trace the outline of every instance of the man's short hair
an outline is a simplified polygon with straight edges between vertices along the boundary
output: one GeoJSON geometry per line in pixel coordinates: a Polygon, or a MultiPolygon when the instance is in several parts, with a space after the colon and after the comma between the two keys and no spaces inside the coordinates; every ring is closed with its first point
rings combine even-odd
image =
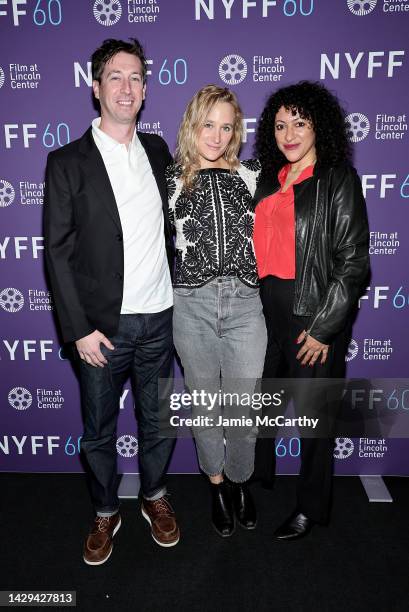
{"type": "Polygon", "coordinates": [[[143,48],[139,41],[134,38],[130,38],[130,42],[114,39],[108,39],[104,40],[101,46],[95,50],[91,57],[92,65],[92,76],[93,80],[100,82],[106,63],[112,59],[118,52],[125,52],[131,54],[140,59],[142,67],[142,74],[143,82],[146,82],[147,63],[143,48]]]}

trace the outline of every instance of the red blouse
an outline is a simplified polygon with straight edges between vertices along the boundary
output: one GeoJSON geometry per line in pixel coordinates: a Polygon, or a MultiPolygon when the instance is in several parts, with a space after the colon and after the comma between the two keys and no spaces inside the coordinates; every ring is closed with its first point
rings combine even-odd
{"type": "Polygon", "coordinates": [[[313,175],[314,165],[307,166],[295,181],[283,193],[282,189],[286,181],[290,167],[288,163],[278,174],[278,179],[281,187],[279,191],[260,201],[256,207],[255,214],[254,237],[254,245],[259,278],[263,278],[269,274],[283,279],[295,279],[295,227],[294,194],[293,185],[299,183],[313,175]]]}

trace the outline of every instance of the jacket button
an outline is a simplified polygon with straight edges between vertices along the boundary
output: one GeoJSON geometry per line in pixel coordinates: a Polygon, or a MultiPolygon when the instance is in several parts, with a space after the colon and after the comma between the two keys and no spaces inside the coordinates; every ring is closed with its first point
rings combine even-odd
{"type": "Polygon", "coordinates": [[[117,272],[118,273],[114,273],[116,274],[114,275],[116,279],[121,280],[122,280],[123,277],[122,274],[121,274],[117,272]]]}
{"type": "Polygon", "coordinates": [[[116,237],[119,242],[122,242],[123,240],[123,238],[121,234],[117,234],[116,237]]]}

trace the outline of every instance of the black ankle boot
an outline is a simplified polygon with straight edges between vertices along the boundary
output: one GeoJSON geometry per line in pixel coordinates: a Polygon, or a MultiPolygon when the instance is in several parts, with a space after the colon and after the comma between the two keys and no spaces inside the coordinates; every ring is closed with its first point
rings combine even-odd
{"type": "Polygon", "coordinates": [[[214,527],[221,537],[226,537],[231,536],[234,531],[235,525],[230,489],[227,483],[224,481],[218,484],[210,483],[212,495],[212,522],[214,527]]]}
{"type": "Polygon", "coordinates": [[[236,517],[240,525],[244,528],[250,530],[256,528],[257,518],[257,514],[254,502],[247,483],[231,483],[233,505],[236,517]]]}

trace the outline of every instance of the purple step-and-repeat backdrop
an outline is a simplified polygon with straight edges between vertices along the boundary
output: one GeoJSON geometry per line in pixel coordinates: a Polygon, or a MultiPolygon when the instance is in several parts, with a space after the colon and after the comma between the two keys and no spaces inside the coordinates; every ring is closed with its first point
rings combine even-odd
{"type": "MultiPolygon", "coordinates": [[[[346,108],[357,166],[367,199],[371,233],[372,279],[363,297],[347,359],[350,378],[403,378],[408,376],[409,250],[408,230],[409,210],[408,103],[409,44],[408,40],[409,0],[0,0],[0,100],[1,104],[0,135],[0,367],[0,471],[81,471],[78,453],[81,424],[78,385],[55,331],[52,298],[44,278],[42,219],[45,162],[48,152],[82,135],[95,115],[91,93],[90,53],[106,38],[138,37],[146,48],[149,65],[147,100],[139,118],[139,129],[163,135],[173,151],[179,122],[187,102],[198,89],[209,82],[233,87],[245,112],[245,131],[242,158],[251,157],[257,120],[268,94],[279,86],[304,79],[321,81],[337,94],[346,108]]],[[[409,474],[409,440],[376,438],[337,439],[335,469],[337,474],[409,474]]],[[[127,386],[122,394],[117,446],[121,472],[137,472],[137,433],[131,392],[127,386]]],[[[169,471],[187,473],[198,471],[192,440],[179,439],[169,471]]],[[[277,440],[278,473],[295,473],[298,468],[299,440],[277,440]]],[[[392,393],[391,409],[409,409],[409,394],[392,393]]]]}

